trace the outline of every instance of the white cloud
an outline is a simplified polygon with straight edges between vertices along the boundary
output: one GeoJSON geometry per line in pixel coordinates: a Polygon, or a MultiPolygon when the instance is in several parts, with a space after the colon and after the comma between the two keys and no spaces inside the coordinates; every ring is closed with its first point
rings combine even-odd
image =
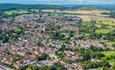
{"type": "Polygon", "coordinates": [[[6,2],[11,3],[41,3],[54,4],[101,4],[99,3],[104,4],[106,4],[115,3],[115,0],[0,0],[0,2],[4,2],[8,3],[6,2]]]}

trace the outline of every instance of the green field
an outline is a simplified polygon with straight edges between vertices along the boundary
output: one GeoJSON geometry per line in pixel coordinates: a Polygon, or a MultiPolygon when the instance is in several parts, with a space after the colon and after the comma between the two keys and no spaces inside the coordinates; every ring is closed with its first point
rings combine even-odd
{"type": "Polygon", "coordinates": [[[110,45],[115,44],[115,42],[108,42],[105,44],[110,45]]]}
{"type": "Polygon", "coordinates": [[[102,24],[111,26],[115,26],[115,23],[109,22],[100,22],[102,23],[98,22],[96,23],[98,24],[102,24]]]}
{"type": "Polygon", "coordinates": [[[96,33],[100,33],[105,34],[111,32],[113,30],[105,29],[100,29],[96,30],[96,33]]]}
{"type": "Polygon", "coordinates": [[[11,16],[15,14],[19,14],[30,13],[28,11],[24,10],[12,10],[8,11],[5,11],[4,14],[8,16],[11,16]]]}
{"type": "Polygon", "coordinates": [[[100,53],[102,53],[106,56],[100,59],[105,60],[109,62],[115,62],[115,59],[110,58],[111,56],[115,56],[115,50],[113,51],[104,51],[100,53]]]}
{"type": "Polygon", "coordinates": [[[102,53],[107,57],[111,56],[115,56],[115,51],[102,51],[104,52],[100,52],[102,53]]]}
{"type": "Polygon", "coordinates": [[[115,23],[109,22],[96,22],[98,26],[99,26],[100,24],[101,28],[99,27],[99,29],[95,30],[97,31],[95,32],[101,34],[99,33],[104,34],[105,34],[113,31],[115,28],[114,29],[115,23]],[[101,26],[104,25],[103,27],[101,26]]]}

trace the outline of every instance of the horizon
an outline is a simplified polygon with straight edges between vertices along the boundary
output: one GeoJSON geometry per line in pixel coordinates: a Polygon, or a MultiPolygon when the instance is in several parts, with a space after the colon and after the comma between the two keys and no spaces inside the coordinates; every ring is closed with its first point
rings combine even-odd
{"type": "Polygon", "coordinates": [[[19,1],[15,0],[1,0],[0,3],[4,3],[15,4],[40,4],[53,5],[73,5],[71,4],[76,5],[106,5],[108,4],[111,5],[109,4],[114,5],[115,4],[115,0],[65,0],[67,1],[63,0],[57,0],[59,1],[55,0],[17,0],[19,1]]]}
{"type": "Polygon", "coordinates": [[[28,4],[16,3],[0,3],[0,5],[3,4],[11,4],[24,5],[58,5],[56,6],[61,5],[68,5],[72,6],[73,5],[73,6],[78,5],[110,5],[115,6],[115,4],[39,4],[40,3],[36,4],[28,4]]]}

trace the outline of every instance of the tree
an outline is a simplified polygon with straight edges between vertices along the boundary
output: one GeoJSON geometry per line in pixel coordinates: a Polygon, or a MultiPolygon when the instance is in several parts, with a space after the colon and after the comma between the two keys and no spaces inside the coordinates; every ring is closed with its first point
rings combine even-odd
{"type": "Polygon", "coordinates": [[[65,36],[65,35],[59,32],[55,32],[53,33],[51,38],[55,40],[63,40],[65,36]]]}
{"type": "Polygon", "coordinates": [[[91,56],[93,57],[91,58],[98,58],[105,57],[105,55],[101,53],[97,52],[94,53],[94,51],[91,56]]]}
{"type": "Polygon", "coordinates": [[[83,59],[86,60],[90,60],[91,58],[91,56],[89,52],[85,52],[83,55],[83,59]]]}
{"type": "Polygon", "coordinates": [[[103,67],[102,70],[111,70],[107,67],[103,67]]]}
{"type": "Polygon", "coordinates": [[[38,70],[40,69],[36,66],[32,65],[27,65],[25,66],[18,70],[38,70]]]}
{"type": "Polygon", "coordinates": [[[42,40],[38,40],[37,45],[40,46],[45,46],[42,44],[42,40]]]}
{"type": "Polygon", "coordinates": [[[52,66],[56,67],[57,70],[67,70],[64,66],[64,65],[59,64],[61,63],[54,63],[54,65],[52,66]]]}
{"type": "Polygon", "coordinates": [[[81,34],[82,28],[82,20],[81,18],[78,22],[77,27],[79,31],[79,34],[81,34]]]}
{"type": "Polygon", "coordinates": [[[50,56],[45,53],[43,54],[36,59],[39,61],[46,60],[50,60],[51,59],[50,56]]]}
{"type": "Polygon", "coordinates": [[[43,66],[38,69],[40,70],[51,70],[49,66],[43,66]]]}
{"type": "Polygon", "coordinates": [[[94,36],[96,28],[95,26],[96,22],[95,20],[91,20],[90,29],[90,38],[93,39],[94,39],[94,36]]]}
{"type": "Polygon", "coordinates": [[[110,17],[115,18],[115,12],[113,11],[112,10],[109,14],[110,17]]]}
{"type": "Polygon", "coordinates": [[[111,65],[111,70],[115,70],[115,63],[114,61],[112,67],[111,65]]]}
{"type": "Polygon", "coordinates": [[[112,47],[115,47],[115,44],[112,44],[112,47]]]}

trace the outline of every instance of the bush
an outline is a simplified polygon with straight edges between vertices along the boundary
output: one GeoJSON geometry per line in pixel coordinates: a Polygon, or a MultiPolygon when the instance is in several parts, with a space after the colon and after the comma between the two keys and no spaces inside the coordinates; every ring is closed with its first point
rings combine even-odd
{"type": "Polygon", "coordinates": [[[96,68],[103,67],[109,67],[109,63],[107,62],[92,62],[88,61],[85,63],[83,63],[83,68],[86,69],[96,68]]]}
{"type": "Polygon", "coordinates": [[[43,54],[39,57],[36,59],[39,61],[46,60],[50,60],[51,59],[50,56],[44,53],[45,54],[43,54]]]}
{"type": "Polygon", "coordinates": [[[105,57],[105,55],[101,53],[97,52],[96,53],[92,53],[91,57],[92,55],[92,58],[98,58],[105,57]]]}
{"type": "Polygon", "coordinates": [[[83,54],[83,59],[86,60],[90,60],[91,58],[91,56],[89,52],[87,52],[83,54]]]}
{"type": "Polygon", "coordinates": [[[52,34],[51,38],[55,40],[63,40],[65,36],[63,36],[65,35],[59,32],[56,32],[52,34]]]}
{"type": "Polygon", "coordinates": [[[112,44],[112,47],[115,47],[115,44],[112,44]]]}

